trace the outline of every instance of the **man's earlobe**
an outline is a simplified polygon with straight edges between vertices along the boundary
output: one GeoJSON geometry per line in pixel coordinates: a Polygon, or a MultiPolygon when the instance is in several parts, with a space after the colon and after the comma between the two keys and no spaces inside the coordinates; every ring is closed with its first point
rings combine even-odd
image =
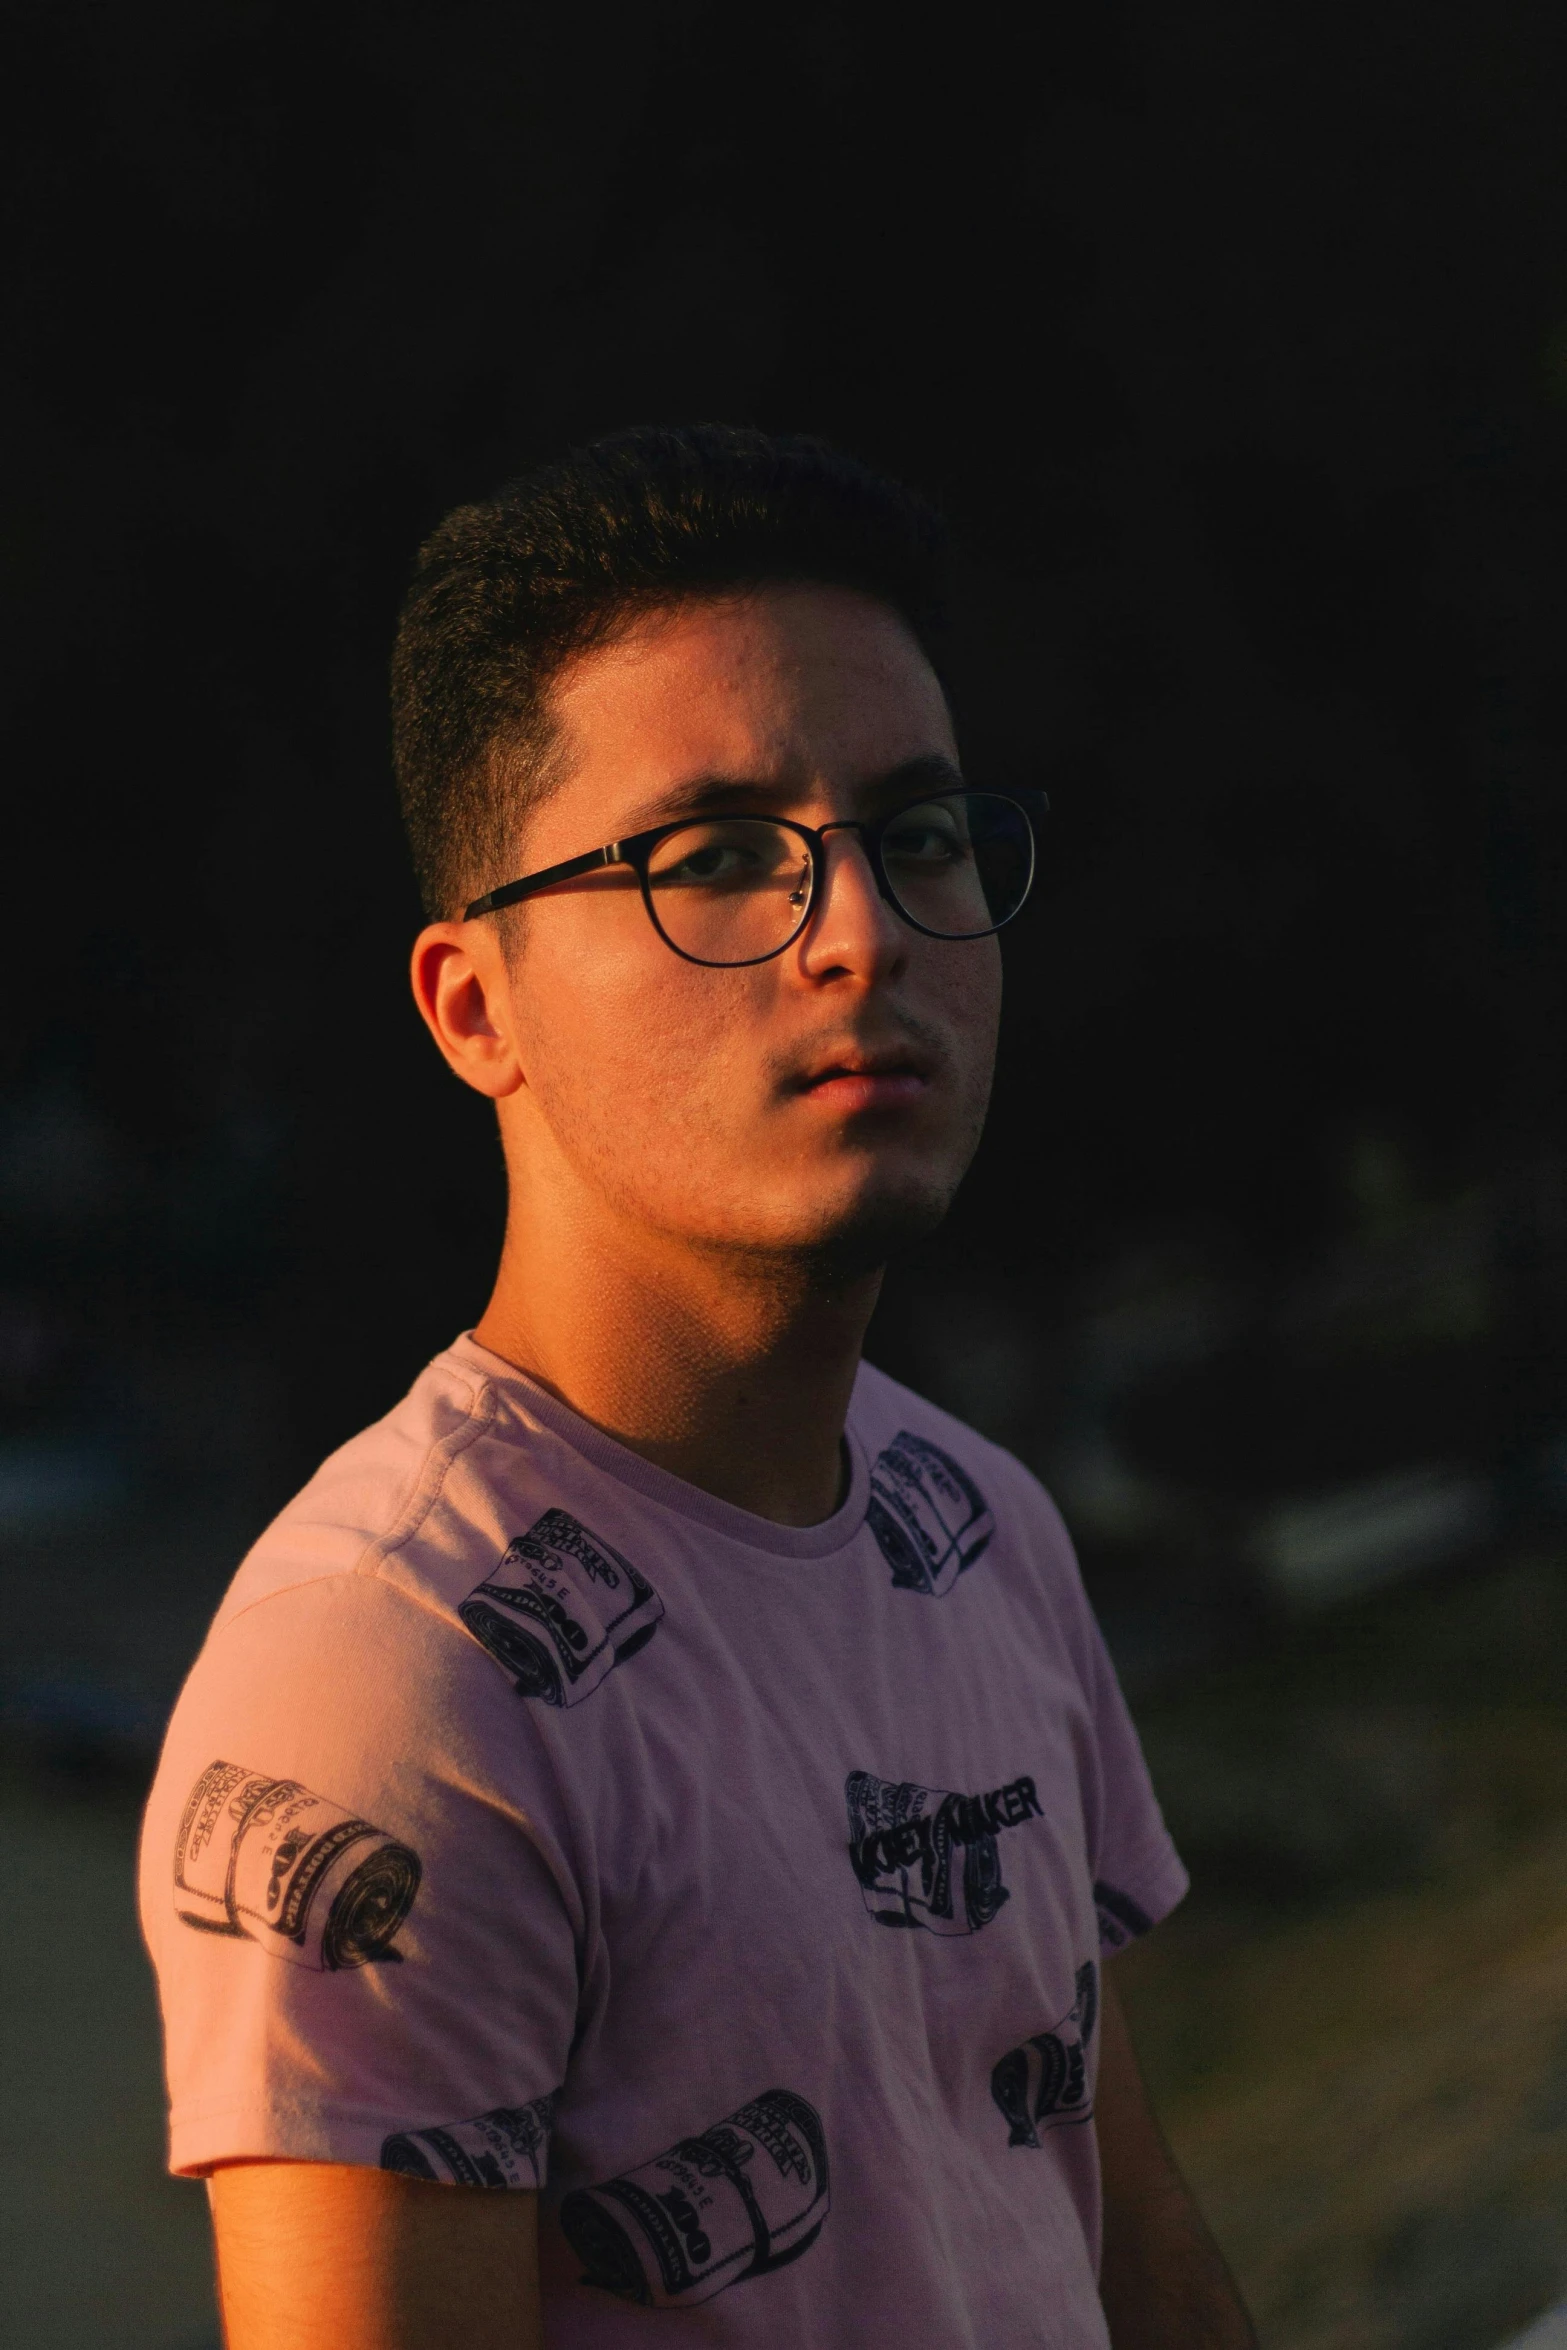
{"type": "Polygon", "coordinates": [[[456,1075],[480,1093],[497,1100],[518,1090],[525,1081],[512,1036],[506,964],[491,925],[445,922],[430,924],[415,940],[409,974],[415,1002],[439,1050],[456,1075]]]}

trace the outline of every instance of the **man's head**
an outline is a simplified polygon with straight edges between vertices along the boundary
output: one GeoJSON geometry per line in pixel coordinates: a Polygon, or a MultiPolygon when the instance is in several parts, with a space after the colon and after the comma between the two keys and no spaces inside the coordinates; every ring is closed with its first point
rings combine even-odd
{"type": "Polygon", "coordinates": [[[1000,991],[995,939],[928,938],[902,920],[877,890],[858,833],[832,833],[808,922],[782,954],[741,968],[684,961],[656,931],[632,870],[612,865],[554,885],[507,912],[462,920],[465,904],[502,885],[690,812],[759,812],[813,826],[873,821],[959,774],[950,714],[928,650],[940,603],[939,531],[921,502],[817,443],[706,428],[619,435],[450,518],[423,552],[393,669],[399,783],[431,922],[415,953],[415,994],[457,1074],[497,1100],[517,1215],[536,1229],[581,1229],[584,1219],[709,1249],[868,1266],[939,1220],[973,1152],[988,1092],[1000,991]]]}
{"type": "Polygon", "coordinates": [[[624,431],[514,481],[488,502],[455,510],[423,547],[399,624],[392,671],[393,747],[401,804],[428,919],[450,918],[502,875],[526,817],[559,774],[550,690],[566,664],[647,612],[742,588],[799,581],[859,589],[898,612],[929,655],[942,612],[943,558],[941,525],[924,501],[815,439],[708,426],[624,431]]]}

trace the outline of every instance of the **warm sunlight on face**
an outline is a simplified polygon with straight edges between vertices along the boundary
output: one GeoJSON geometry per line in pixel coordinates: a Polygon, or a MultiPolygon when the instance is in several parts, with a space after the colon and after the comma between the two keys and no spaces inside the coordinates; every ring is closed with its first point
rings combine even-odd
{"type": "MultiPolygon", "coordinates": [[[[994,937],[958,942],[920,936],[881,899],[854,834],[837,834],[809,925],[783,953],[747,968],[706,968],[680,959],[656,934],[632,876],[615,868],[554,888],[486,924],[508,923],[509,1020],[524,1082],[499,1102],[514,1186],[565,1179],[624,1222],[687,1242],[766,1253],[821,1249],[867,1265],[939,1221],[974,1151],[989,1093],[1000,997],[1000,954],[994,937]]],[[[958,760],[942,689],[910,633],[887,608],[847,591],[802,587],[683,607],[651,619],[570,665],[553,694],[565,778],[529,822],[503,882],[661,822],[696,802],[792,817],[811,825],[875,816],[914,796],[896,772],[917,761],[958,760]]]]}

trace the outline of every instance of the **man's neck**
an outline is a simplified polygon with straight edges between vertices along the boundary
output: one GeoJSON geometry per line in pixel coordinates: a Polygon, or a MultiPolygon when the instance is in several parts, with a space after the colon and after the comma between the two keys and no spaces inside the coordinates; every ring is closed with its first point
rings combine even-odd
{"type": "Polygon", "coordinates": [[[880,1288],[880,1271],[833,1280],[813,1265],[650,1244],[644,1234],[617,1243],[596,1232],[591,1248],[560,1245],[512,1223],[493,1297],[476,1329],[478,1340],[630,1449],[719,1499],[785,1526],[806,1526],[830,1517],[844,1499],[843,1429],[867,1323],[880,1288]]]}

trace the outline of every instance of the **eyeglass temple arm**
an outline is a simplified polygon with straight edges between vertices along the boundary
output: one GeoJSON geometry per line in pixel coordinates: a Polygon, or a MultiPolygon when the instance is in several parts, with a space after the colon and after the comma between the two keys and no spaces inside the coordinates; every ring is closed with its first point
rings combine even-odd
{"type": "Polygon", "coordinates": [[[597,868],[623,862],[621,844],[613,843],[502,886],[475,900],[466,907],[463,920],[470,920],[505,908],[557,882],[579,876],[597,868]]]}

